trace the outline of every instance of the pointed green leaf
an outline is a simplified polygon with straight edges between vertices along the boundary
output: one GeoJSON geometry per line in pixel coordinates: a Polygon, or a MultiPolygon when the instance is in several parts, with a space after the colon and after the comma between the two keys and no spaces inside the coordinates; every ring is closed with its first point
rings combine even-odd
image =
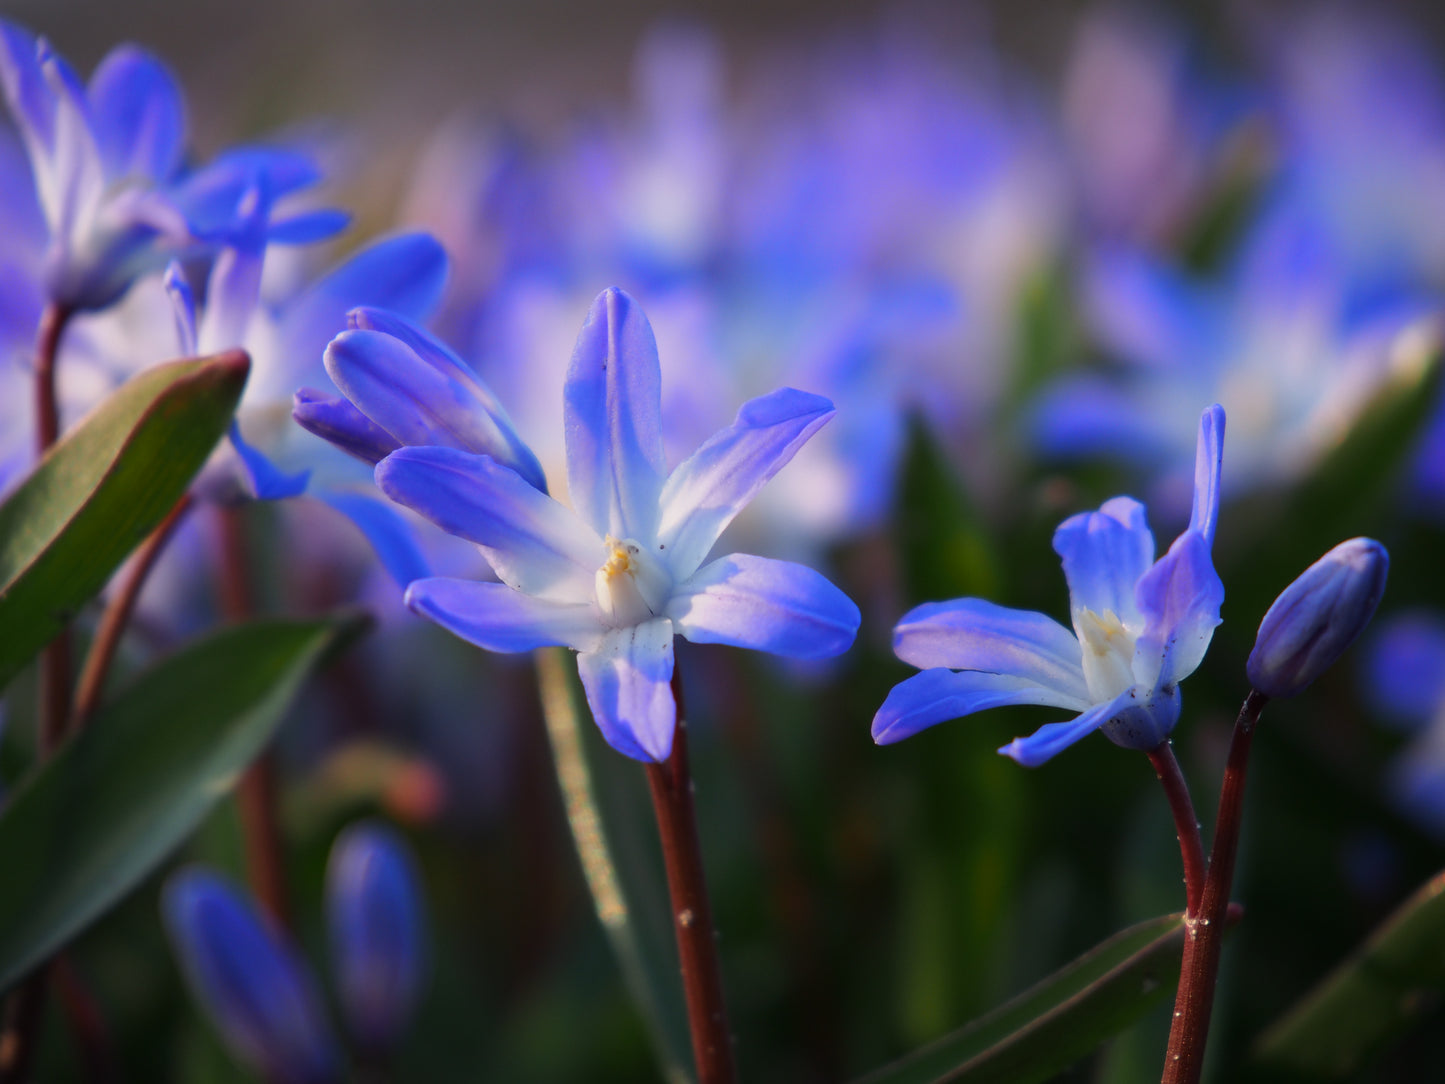
{"type": "Polygon", "coordinates": [[[1082,1057],[1175,991],[1185,938],[1181,914],[1171,914],[1142,923],[1113,936],[1008,1003],[897,1062],[865,1076],[856,1084],[938,1084],[942,1082],[1018,1084],[1047,1080],[1082,1057]]]}
{"type": "Polygon", "coordinates": [[[586,705],[570,650],[552,647],[535,653],[543,707],[555,767],[569,825],[598,917],[618,959],[625,982],[645,1019],[660,1066],[669,1084],[686,1084],[690,1080],[691,1048],[665,886],[658,859],[660,846],[639,803],[647,803],[641,767],[605,745],[586,705]]]}
{"type": "Polygon", "coordinates": [[[229,629],[191,645],[145,672],[22,784],[0,815],[0,992],[9,987],[113,906],[193,830],[214,803],[224,796],[274,732],[305,676],[330,649],[361,626],[356,619],[295,622],[265,621],[229,629]]]}
{"type": "Polygon", "coordinates": [[[116,568],[177,502],[226,430],[245,384],[250,361],[241,350],[210,357],[148,368],[112,394],[60,441],[0,507],[0,688],[69,622],[77,608],[99,592],[116,568]]]}
{"type": "Polygon", "coordinates": [[[1445,872],[1423,885],[1358,949],[1258,1039],[1253,1052],[1254,1059],[1274,1079],[1353,1080],[1369,1055],[1435,1009],[1441,993],[1445,991],[1445,872]]]}

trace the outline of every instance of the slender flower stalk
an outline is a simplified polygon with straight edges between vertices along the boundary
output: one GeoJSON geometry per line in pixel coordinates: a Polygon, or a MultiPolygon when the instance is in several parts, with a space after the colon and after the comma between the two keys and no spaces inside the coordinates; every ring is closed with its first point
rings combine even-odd
{"type": "MultiPolygon", "coordinates": [[[[59,438],[59,415],[56,391],[56,365],[60,342],[73,310],[65,305],[53,301],[44,310],[38,327],[35,363],[35,425],[38,456],[43,456],[59,438]]],[[[72,646],[68,628],[62,630],[42,654],[39,717],[39,743],[43,755],[48,755],[63,739],[70,710],[70,684],[72,668],[72,646]]]]}
{"type": "Polygon", "coordinates": [[[137,551],[123,583],[106,608],[91,644],[78,682],[70,728],[74,732],[85,726],[97,707],[122,635],[145,583],[159,556],[193,504],[189,492],[182,497],[137,551]]]}
{"type": "Polygon", "coordinates": [[[686,720],[679,671],[674,669],[671,686],[677,709],[671,754],[665,762],[647,762],[646,771],[662,844],[696,1068],[700,1084],[727,1084],[737,1079],[716,942],[696,820],[686,742],[686,720]]]}
{"type": "Polygon", "coordinates": [[[1165,742],[1147,754],[1165,791],[1174,821],[1182,858],[1186,891],[1186,919],[1199,916],[1207,870],[1199,824],[1187,785],[1170,743],[1165,742]]]}
{"type": "Polygon", "coordinates": [[[1196,1084],[1200,1080],[1218,972],[1224,930],[1237,853],[1247,767],[1254,731],[1268,697],[1252,689],[1237,718],[1222,787],[1209,868],[1197,917],[1186,916],[1187,935],[1168,1048],[1161,1084],[1196,1084]]]}

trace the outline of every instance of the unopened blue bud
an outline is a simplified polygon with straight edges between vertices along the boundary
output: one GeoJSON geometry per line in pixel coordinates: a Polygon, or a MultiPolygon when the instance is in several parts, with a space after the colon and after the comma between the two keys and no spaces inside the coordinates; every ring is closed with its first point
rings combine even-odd
{"type": "Polygon", "coordinates": [[[363,822],[345,830],[333,846],[327,873],[327,913],[336,990],[348,1025],[359,1045],[379,1052],[391,1048],[404,1034],[423,986],[426,953],[422,896],[415,862],[402,838],[390,828],[377,822],[363,822]]]}
{"type": "Polygon", "coordinates": [[[1382,544],[1368,538],[1355,538],[1339,544],[1307,569],[1275,601],[1264,618],[1246,668],[1252,687],[1271,698],[1297,695],[1332,665],[1368,624],[1383,594],[1389,565],[1388,555],[1382,544]]]}
{"type": "Polygon", "coordinates": [[[289,1084],[327,1084],[340,1079],[340,1060],[317,988],[306,962],[282,935],[256,913],[224,879],[194,866],[171,877],[163,891],[162,908],[173,950],[191,992],[234,1055],[271,1079],[289,1084]]]}
{"type": "Polygon", "coordinates": [[[295,421],[309,432],[327,441],[344,452],[373,465],[402,445],[344,398],[332,397],[310,388],[303,388],[294,393],[292,414],[295,421]]]}

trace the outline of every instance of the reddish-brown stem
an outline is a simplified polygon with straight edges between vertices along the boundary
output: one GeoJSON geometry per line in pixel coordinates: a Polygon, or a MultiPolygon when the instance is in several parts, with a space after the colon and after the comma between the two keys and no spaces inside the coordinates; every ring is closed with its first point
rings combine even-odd
{"type": "Polygon", "coordinates": [[[686,740],[685,712],[678,669],[674,670],[672,687],[677,706],[677,720],[671,755],[666,762],[645,765],[661,839],[695,1061],[699,1084],[734,1084],[736,1077],[732,1043],[724,997],[714,929],[698,837],[686,740]]]}
{"type": "Polygon", "coordinates": [[[1174,821],[1181,853],[1186,891],[1186,914],[1191,917],[1197,916],[1202,902],[1206,872],[1206,866],[1200,829],[1188,787],[1170,743],[1166,741],[1147,754],[1164,789],[1174,821]]]}
{"type": "Polygon", "coordinates": [[[59,438],[59,414],[56,387],[56,365],[61,337],[74,311],[66,306],[52,301],[43,311],[37,331],[35,366],[35,418],[37,451],[42,457],[59,438]]]}
{"type": "Polygon", "coordinates": [[[190,493],[183,496],[136,552],[123,582],[108,604],[95,633],[78,682],[71,722],[71,731],[81,729],[89,720],[98,705],[108,673],[121,639],[142,589],[157,559],[192,504],[190,493]]]}
{"type": "Polygon", "coordinates": [[[86,1071],[86,1079],[94,1084],[111,1084],[119,1078],[116,1052],[99,1004],[67,954],[63,953],[54,960],[53,978],[86,1071]]]}
{"type": "MultiPolygon", "coordinates": [[[[268,749],[261,754],[243,776],[237,790],[237,800],[243,829],[248,881],[258,900],[276,922],[284,927],[289,926],[290,912],[282,842],[277,813],[276,773],[274,754],[268,749]]],[[[238,505],[219,506],[221,566],[220,591],[222,609],[228,620],[239,622],[254,616],[256,609],[243,507],[238,505]]]]}
{"type": "Polygon", "coordinates": [[[1203,896],[1197,920],[1186,917],[1187,934],[1162,1084],[1197,1084],[1201,1076],[1218,972],[1223,935],[1237,853],[1247,768],[1254,730],[1268,698],[1252,689],[1237,718],[1226,767],[1203,896]]]}
{"type": "Polygon", "coordinates": [[[0,1084],[29,1084],[37,1039],[44,1011],[52,963],[47,962],[40,965],[24,979],[6,1001],[4,1019],[4,1030],[0,1034],[0,1084]]]}

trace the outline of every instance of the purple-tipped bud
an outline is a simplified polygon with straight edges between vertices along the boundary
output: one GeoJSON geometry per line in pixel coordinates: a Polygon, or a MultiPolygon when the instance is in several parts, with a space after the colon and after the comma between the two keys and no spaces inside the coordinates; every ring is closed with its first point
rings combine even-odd
{"type": "Polygon", "coordinates": [[[1361,633],[1373,616],[1384,590],[1389,564],[1388,555],[1382,544],[1368,538],[1355,538],[1339,544],[1307,569],[1275,601],[1264,618],[1246,668],[1252,687],[1271,698],[1297,695],[1321,675],[1361,633]]]}
{"type": "Polygon", "coordinates": [[[344,398],[330,397],[314,389],[304,388],[296,392],[293,399],[293,418],[303,428],[352,456],[374,465],[402,445],[344,398]]]}
{"type": "Polygon", "coordinates": [[[234,1055],[271,1079],[289,1084],[327,1084],[340,1079],[340,1060],[314,979],[300,954],[220,877],[197,867],[174,874],[165,887],[161,906],[173,949],[190,991],[234,1055]]]}
{"type": "Polygon", "coordinates": [[[417,869],[407,846],[396,832],[379,822],[363,822],[346,829],[334,844],[328,865],[326,899],[335,986],[348,1026],[359,1045],[374,1051],[387,1051],[404,1035],[423,986],[426,952],[422,896],[417,869]]]}

